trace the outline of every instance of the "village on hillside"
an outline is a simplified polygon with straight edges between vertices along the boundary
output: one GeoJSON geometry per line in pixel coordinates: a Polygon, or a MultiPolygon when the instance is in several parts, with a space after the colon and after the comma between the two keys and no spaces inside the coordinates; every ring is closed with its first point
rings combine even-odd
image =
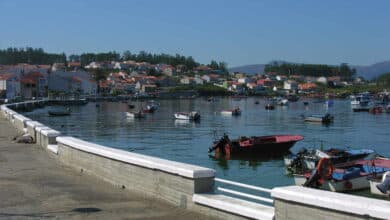
{"type": "Polygon", "coordinates": [[[137,97],[170,98],[186,98],[201,95],[265,95],[278,93],[280,95],[298,94],[303,95],[319,95],[318,87],[334,88],[346,87],[364,83],[363,79],[357,77],[347,81],[339,76],[321,76],[315,77],[296,74],[285,74],[274,72],[261,73],[254,75],[248,75],[238,72],[228,73],[218,69],[212,68],[208,65],[200,65],[190,69],[181,64],[175,66],[164,64],[152,64],[145,62],[128,61],[102,62],[91,62],[83,67],[80,62],[55,63],[51,65],[18,64],[14,65],[0,65],[0,99],[7,101],[22,99],[50,98],[57,99],[62,99],[86,97],[137,97]],[[106,74],[97,81],[96,75],[103,70],[106,74]],[[199,94],[196,88],[208,88],[205,93],[199,94]]]}

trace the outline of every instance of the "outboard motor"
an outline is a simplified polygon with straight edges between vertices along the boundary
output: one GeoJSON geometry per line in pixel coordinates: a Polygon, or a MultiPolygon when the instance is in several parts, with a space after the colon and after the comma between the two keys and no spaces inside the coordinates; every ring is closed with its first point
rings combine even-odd
{"type": "Polygon", "coordinates": [[[384,194],[387,194],[388,189],[389,191],[390,183],[390,172],[385,172],[387,173],[383,174],[382,183],[376,185],[377,189],[384,194]]]}
{"type": "Polygon", "coordinates": [[[208,152],[210,153],[217,149],[218,148],[219,148],[221,152],[225,153],[225,148],[224,150],[225,144],[226,144],[231,141],[230,140],[228,136],[229,135],[224,134],[222,138],[219,141],[215,142],[214,146],[210,148],[208,152]]]}
{"type": "Polygon", "coordinates": [[[317,169],[313,169],[313,170],[310,176],[303,185],[304,186],[309,187],[318,188],[319,184],[318,183],[318,179],[319,181],[320,177],[318,173],[317,169]]]}

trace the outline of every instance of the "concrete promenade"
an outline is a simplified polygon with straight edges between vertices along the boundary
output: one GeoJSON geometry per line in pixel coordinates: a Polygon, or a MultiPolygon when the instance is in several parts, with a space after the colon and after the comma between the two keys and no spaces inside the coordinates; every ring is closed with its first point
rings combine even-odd
{"type": "Polygon", "coordinates": [[[118,188],[95,177],[87,175],[65,166],[56,160],[47,152],[43,148],[36,145],[14,143],[11,138],[18,134],[16,130],[7,120],[0,117],[0,219],[116,219],[208,219],[203,215],[170,205],[164,202],[149,198],[118,188]]]}

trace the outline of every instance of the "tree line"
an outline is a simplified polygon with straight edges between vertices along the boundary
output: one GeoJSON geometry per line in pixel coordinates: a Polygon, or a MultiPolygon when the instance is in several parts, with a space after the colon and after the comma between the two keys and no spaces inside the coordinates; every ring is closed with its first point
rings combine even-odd
{"type": "MultiPolygon", "coordinates": [[[[80,62],[82,66],[88,65],[89,63],[94,62],[117,61],[126,61],[131,60],[137,62],[146,62],[152,64],[164,64],[171,65],[175,67],[179,65],[184,65],[188,69],[192,69],[200,65],[200,63],[196,62],[192,56],[184,56],[179,54],[173,55],[163,53],[157,54],[149,53],[145,51],[141,51],[138,53],[133,53],[127,49],[122,55],[114,51],[105,53],[85,53],[78,55],[73,54],[69,56],[69,60],[75,62],[75,61],[80,62]]],[[[216,61],[212,61],[209,65],[215,66],[216,61]]],[[[219,65],[217,62],[217,68],[219,65]]]]}
{"type": "MultiPolygon", "coordinates": [[[[63,53],[57,54],[45,52],[42,48],[35,48],[27,47],[25,48],[9,48],[0,50],[0,64],[7,65],[12,65],[20,63],[37,64],[47,64],[73,62],[80,62],[82,66],[87,65],[92,62],[102,62],[121,61],[132,60],[138,62],[147,62],[153,64],[166,64],[174,66],[183,65],[189,70],[201,65],[191,56],[184,56],[179,54],[173,55],[163,53],[157,54],[149,53],[145,51],[141,51],[138,53],[133,53],[128,50],[121,54],[114,51],[98,53],[92,53],[72,54],[68,57],[63,53]]],[[[207,65],[213,69],[219,69],[227,72],[227,64],[223,62],[217,62],[213,60],[207,65]]]]}
{"type": "Polygon", "coordinates": [[[343,79],[351,79],[356,73],[355,69],[348,66],[345,62],[338,66],[334,66],[321,64],[303,64],[285,63],[273,62],[266,65],[263,71],[267,73],[271,72],[275,72],[281,74],[292,75],[317,76],[326,76],[324,77],[333,76],[339,76],[343,79]]]}
{"type": "Polygon", "coordinates": [[[46,64],[61,63],[65,63],[67,59],[65,54],[63,53],[58,54],[45,52],[42,48],[35,48],[28,47],[24,48],[14,48],[0,49],[0,64],[7,65],[14,65],[19,63],[38,64],[46,64]]]}

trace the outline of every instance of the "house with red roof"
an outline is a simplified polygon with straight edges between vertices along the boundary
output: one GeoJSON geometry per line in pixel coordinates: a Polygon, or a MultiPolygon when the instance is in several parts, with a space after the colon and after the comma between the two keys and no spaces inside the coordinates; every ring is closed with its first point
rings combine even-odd
{"type": "Polygon", "coordinates": [[[305,83],[301,83],[298,85],[298,89],[301,90],[310,90],[316,88],[317,88],[317,84],[316,84],[312,82],[307,82],[305,83]]]}
{"type": "Polygon", "coordinates": [[[46,96],[47,80],[44,74],[34,71],[23,75],[20,80],[20,85],[21,95],[23,98],[30,99],[34,97],[42,97],[46,96]]]}

